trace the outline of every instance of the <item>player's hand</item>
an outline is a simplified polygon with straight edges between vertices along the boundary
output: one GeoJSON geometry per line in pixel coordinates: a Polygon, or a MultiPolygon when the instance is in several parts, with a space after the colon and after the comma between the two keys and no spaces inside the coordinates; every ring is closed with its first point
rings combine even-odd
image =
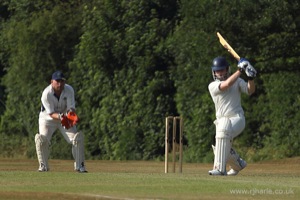
{"type": "Polygon", "coordinates": [[[62,114],[60,114],[61,125],[66,129],[68,129],[72,127],[70,122],[67,116],[68,115],[62,114]]]}
{"type": "Polygon", "coordinates": [[[246,71],[247,66],[250,65],[249,61],[247,59],[243,58],[241,58],[238,63],[238,65],[237,65],[240,71],[246,71]]]}
{"type": "Polygon", "coordinates": [[[79,121],[79,117],[77,115],[74,111],[69,111],[67,115],[68,120],[71,126],[71,127],[76,125],[79,121]]]}
{"type": "Polygon", "coordinates": [[[246,69],[245,72],[248,78],[248,80],[253,80],[256,76],[257,72],[253,66],[249,64],[246,69]]]}

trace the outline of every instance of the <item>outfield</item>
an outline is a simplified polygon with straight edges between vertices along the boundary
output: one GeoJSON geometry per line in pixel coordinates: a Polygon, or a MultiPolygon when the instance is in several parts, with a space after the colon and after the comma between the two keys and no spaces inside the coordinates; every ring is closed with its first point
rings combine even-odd
{"type": "Polygon", "coordinates": [[[0,199],[35,199],[39,200],[52,199],[62,199],[66,200],[77,199],[105,199],[109,200],[154,199],[181,199],[185,200],[204,199],[223,199],[227,200],[238,199],[300,199],[300,157],[282,160],[248,164],[248,167],[236,177],[213,177],[208,175],[207,171],[211,169],[211,164],[197,164],[183,163],[183,174],[175,173],[164,174],[164,163],[152,161],[129,161],[125,162],[117,161],[87,161],[86,163],[89,173],[83,174],[76,173],[72,170],[73,162],[70,160],[49,160],[51,171],[44,173],[36,172],[37,166],[37,160],[15,159],[0,159],[0,199]]]}

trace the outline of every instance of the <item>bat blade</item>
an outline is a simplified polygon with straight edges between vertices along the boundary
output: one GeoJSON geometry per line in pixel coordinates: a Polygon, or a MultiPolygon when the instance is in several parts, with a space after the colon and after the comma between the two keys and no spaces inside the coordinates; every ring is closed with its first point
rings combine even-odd
{"type": "Polygon", "coordinates": [[[239,61],[240,59],[240,57],[234,50],[227,42],[222,36],[219,32],[217,32],[217,36],[218,36],[220,42],[224,48],[228,50],[228,51],[235,59],[239,61]]]}

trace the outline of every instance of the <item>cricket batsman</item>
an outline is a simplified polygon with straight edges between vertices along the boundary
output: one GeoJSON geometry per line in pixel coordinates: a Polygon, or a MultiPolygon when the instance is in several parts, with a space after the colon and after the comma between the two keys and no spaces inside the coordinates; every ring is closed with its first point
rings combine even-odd
{"type": "Polygon", "coordinates": [[[241,133],[245,127],[245,121],[244,112],[241,105],[241,92],[251,96],[255,91],[255,85],[254,80],[257,72],[247,59],[241,58],[238,63],[238,70],[231,74],[230,71],[230,66],[224,57],[217,57],[213,60],[212,67],[212,74],[214,81],[209,84],[208,88],[215,106],[216,116],[214,123],[216,127],[215,146],[213,146],[214,154],[214,162],[213,169],[209,171],[209,175],[237,175],[247,164],[232,147],[233,139],[241,133]],[[247,82],[239,77],[244,71],[248,79],[247,82]],[[226,167],[227,163],[231,168],[227,173],[226,167]]]}

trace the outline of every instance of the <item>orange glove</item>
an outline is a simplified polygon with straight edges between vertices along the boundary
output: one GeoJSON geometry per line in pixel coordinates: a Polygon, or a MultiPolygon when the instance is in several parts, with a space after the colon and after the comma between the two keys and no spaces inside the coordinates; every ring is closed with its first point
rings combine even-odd
{"type": "Polygon", "coordinates": [[[72,127],[78,123],[79,121],[79,119],[77,115],[74,111],[70,111],[69,113],[68,111],[67,118],[68,119],[71,126],[72,127]]]}
{"type": "Polygon", "coordinates": [[[69,120],[66,115],[62,114],[60,117],[61,121],[61,125],[66,129],[72,128],[71,127],[71,125],[69,120]]]}
{"type": "Polygon", "coordinates": [[[62,126],[66,129],[68,129],[76,125],[79,121],[79,119],[77,115],[74,111],[69,111],[67,115],[63,114],[60,115],[61,123],[62,126]]]}

